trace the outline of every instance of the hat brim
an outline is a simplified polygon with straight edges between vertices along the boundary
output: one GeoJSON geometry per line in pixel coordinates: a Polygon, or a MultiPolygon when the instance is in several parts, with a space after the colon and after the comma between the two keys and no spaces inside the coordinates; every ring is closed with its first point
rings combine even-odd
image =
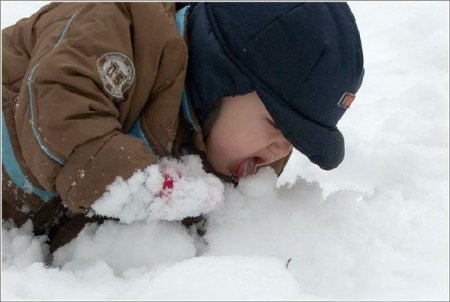
{"type": "Polygon", "coordinates": [[[335,168],[343,161],[345,154],[345,148],[344,137],[337,127],[326,127],[308,119],[303,115],[292,108],[279,97],[261,85],[255,85],[256,92],[263,102],[277,126],[282,132],[288,141],[290,141],[293,147],[308,157],[310,161],[316,164],[321,168],[325,170],[330,170],[335,168]]]}

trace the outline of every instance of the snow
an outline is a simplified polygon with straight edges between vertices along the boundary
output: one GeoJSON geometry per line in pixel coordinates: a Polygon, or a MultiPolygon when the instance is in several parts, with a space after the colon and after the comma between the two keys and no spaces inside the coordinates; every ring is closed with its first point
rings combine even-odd
{"type": "Polygon", "coordinates": [[[15,267],[20,268],[24,268],[36,262],[44,262],[48,253],[48,247],[44,244],[43,244],[46,238],[42,236],[38,237],[32,235],[32,225],[31,221],[27,221],[21,228],[15,228],[7,223],[2,224],[2,268],[15,267]]]}
{"type": "MultiPolygon", "coordinates": [[[[176,221],[140,219],[133,215],[121,222],[108,222],[100,226],[90,224],[74,241],[55,252],[53,266],[47,266],[48,248],[44,243],[45,238],[31,235],[31,224],[16,228],[4,222],[2,229],[2,300],[19,299],[48,300],[143,299],[175,300],[207,300],[449,300],[449,294],[449,75],[449,51],[448,2],[350,2],[358,23],[364,48],[366,74],[363,85],[351,107],[338,124],[346,140],[346,157],[342,165],[332,171],[323,171],[311,164],[300,153],[294,153],[281,178],[277,180],[273,172],[267,169],[242,181],[237,188],[228,185],[224,186],[223,202],[216,204],[208,215],[207,234],[200,239],[193,229],[187,230],[176,221]]],[[[2,2],[2,29],[34,11],[44,3],[2,2]]],[[[201,175],[195,160],[187,163],[201,175]]]]}
{"type": "Polygon", "coordinates": [[[72,271],[85,269],[97,262],[106,262],[114,272],[120,275],[128,270],[143,267],[153,269],[166,263],[174,263],[195,257],[196,251],[192,236],[191,238],[179,224],[151,223],[137,223],[129,225],[124,225],[111,221],[99,226],[92,223],[84,229],[76,240],[62,247],[55,252],[53,265],[72,271]]]}
{"type": "MultiPolygon", "coordinates": [[[[179,262],[162,269],[150,271],[141,269],[130,271],[122,277],[116,276],[106,262],[99,261],[80,271],[60,270],[56,268],[45,268],[41,263],[35,263],[27,267],[24,271],[10,270],[3,273],[5,286],[14,297],[22,297],[26,296],[31,299],[48,300],[61,300],[70,298],[72,300],[121,300],[125,299],[142,300],[208,300],[221,300],[224,296],[234,300],[241,299],[293,299],[299,295],[298,283],[285,269],[280,260],[272,257],[259,257],[229,256],[227,257],[199,257],[179,262]],[[25,274],[28,278],[23,280],[25,274]]],[[[315,299],[312,295],[308,299],[315,299]]]]}

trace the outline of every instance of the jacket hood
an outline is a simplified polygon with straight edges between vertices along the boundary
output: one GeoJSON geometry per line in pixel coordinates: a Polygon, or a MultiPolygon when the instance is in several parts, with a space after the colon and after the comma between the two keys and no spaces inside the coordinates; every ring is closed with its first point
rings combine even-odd
{"type": "Polygon", "coordinates": [[[206,13],[206,3],[201,3],[192,6],[189,14],[187,27],[189,54],[189,58],[188,69],[186,78],[187,86],[187,90],[200,121],[203,122],[221,99],[226,96],[234,96],[248,93],[254,90],[247,78],[229,58],[215,36],[210,22],[206,13]]]}

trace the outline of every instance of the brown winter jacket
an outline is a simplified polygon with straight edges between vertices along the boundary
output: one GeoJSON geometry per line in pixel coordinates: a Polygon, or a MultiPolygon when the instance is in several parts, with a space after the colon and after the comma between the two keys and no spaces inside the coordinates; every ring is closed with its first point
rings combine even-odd
{"type": "MultiPolygon", "coordinates": [[[[106,186],[112,183],[118,175],[127,180],[135,171],[155,163],[158,157],[180,155],[180,147],[191,144],[200,155],[205,149],[202,132],[190,105],[189,112],[197,126],[197,131],[192,131],[180,111],[188,55],[186,43],[177,30],[175,19],[175,4],[168,3],[51,3],[29,18],[20,20],[17,24],[3,30],[2,104],[3,116],[16,160],[28,181],[28,186],[51,194],[53,200],[60,200],[72,213],[81,213],[103,194],[106,186]],[[149,145],[128,133],[132,130],[142,132],[149,145]]],[[[5,170],[3,161],[3,203],[17,210],[36,212],[44,208],[45,202],[35,194],[18,190],[5,170]]],[[[286,158],[272,165],[280,174],[286,162],[286,158]]]]}

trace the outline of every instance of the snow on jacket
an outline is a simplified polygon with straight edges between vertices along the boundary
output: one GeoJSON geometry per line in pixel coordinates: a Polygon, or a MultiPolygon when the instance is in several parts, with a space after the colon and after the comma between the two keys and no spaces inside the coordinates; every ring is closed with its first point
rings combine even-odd
{"type": "MultiPolygon", "coordinates": [[[[81,213],[105,192],[105,188],[119,176],[127,180],[138,170],[155,163],[158,157],[179,156],[183,145],[192,145],[200,153],[205,151],[202,130],[190,105],[183,96],[188,54],[186,43],[178,31],[175,20],[175,4],[168,3],[51,3],[33,15],[2,31],[3,45],[2,92],[3,130],[2,142],[3,158],[3,200],[19,210],[24,203],[33,213],[53,200],[61,200],[73,213],[81,213]]],[[[280,174],[286,162],[284,158],[273,166],[280,174]]]]}

